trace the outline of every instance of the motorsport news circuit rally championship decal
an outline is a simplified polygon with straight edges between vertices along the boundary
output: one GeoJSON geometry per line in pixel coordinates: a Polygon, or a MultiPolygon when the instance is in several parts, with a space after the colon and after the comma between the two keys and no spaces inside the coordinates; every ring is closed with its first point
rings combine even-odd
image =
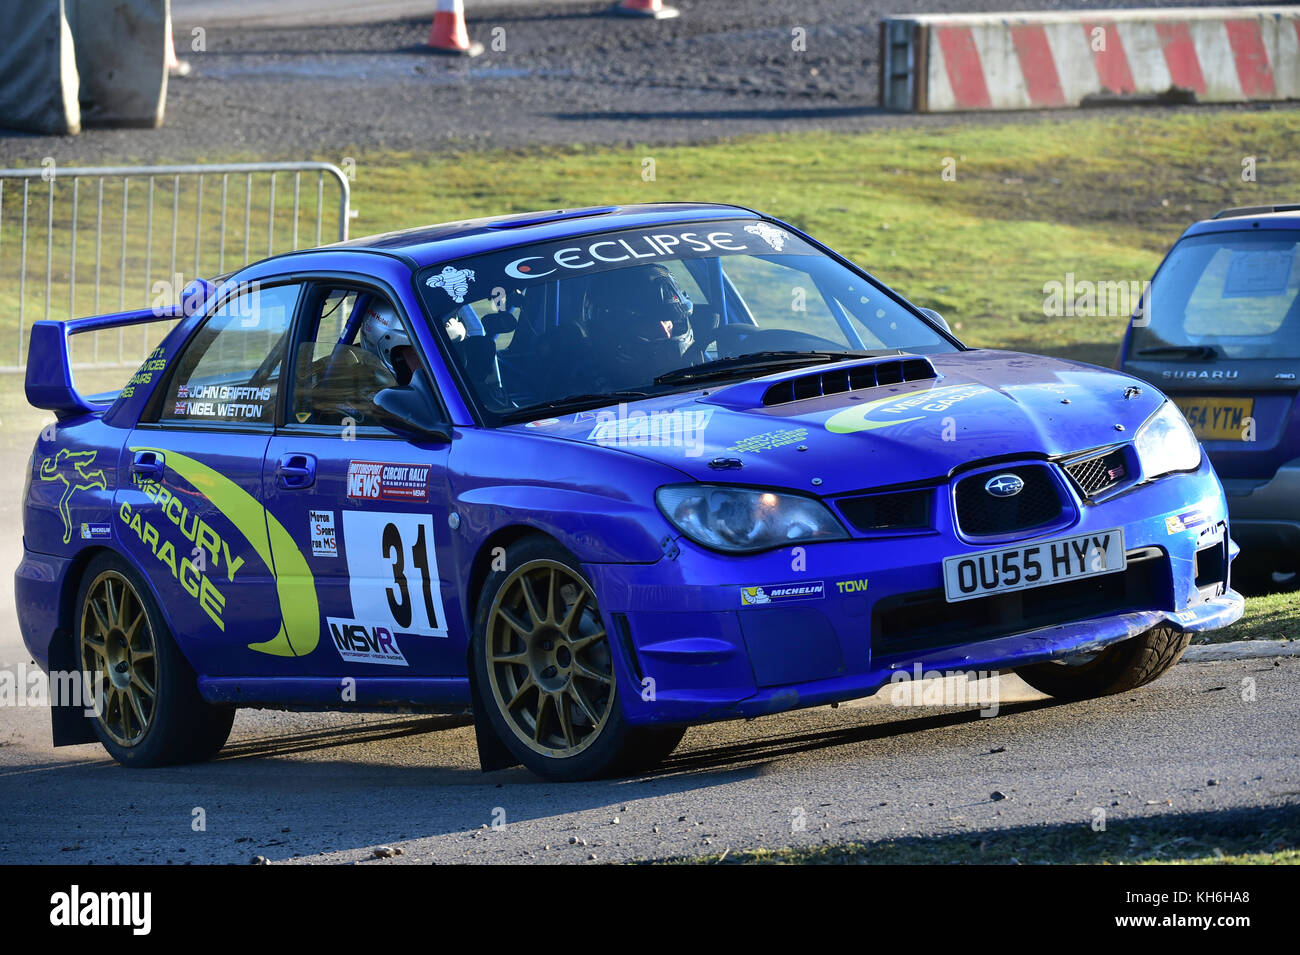
{"type": "Polygon", "coordinates": [[[428,501],[429,466],[363,461],[350,461],[347,476],[347,498],[355,500],[396,500],[414,502],[428,501]]]}

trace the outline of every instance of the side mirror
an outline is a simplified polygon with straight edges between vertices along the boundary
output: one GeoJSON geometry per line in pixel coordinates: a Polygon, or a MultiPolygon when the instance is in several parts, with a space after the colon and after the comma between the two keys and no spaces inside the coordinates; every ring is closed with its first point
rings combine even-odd
{"type": "Polygon", "coordinates": [[[422,371],[417,371],[408,384],[380,390],[373,398],[373,405],[381,414],[379,423],[398,434],[430,441],[447,442],[451,440],[449,424],[441,419],[436,410],[437,404],[425,375],[422,371]]]}
{"type": "Polygon", "coordinates": [[[947,322],[942,315],[933,309],[927,308],[920,308],[919,311],[928,317],[937,324],[945,331],[952,335],[952,330],[947,322]]]}

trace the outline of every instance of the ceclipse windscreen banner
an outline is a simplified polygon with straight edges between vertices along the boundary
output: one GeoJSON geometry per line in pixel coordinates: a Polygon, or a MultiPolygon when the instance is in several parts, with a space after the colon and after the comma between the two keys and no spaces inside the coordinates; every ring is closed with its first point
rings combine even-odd
{"type": "Polygon", "coordinates": [[[620,268],[678,260],[728,256],[817,255],[817,251],[789,231],[769,222],[740,220],[685,223],[643,229],[599,233],[521,247],[433,267],[420,275],[419,284],[425,288],[432,304],[451,308],[490,297],[495,288],[522,289],[536,283],[599,273],[620,268]]]}

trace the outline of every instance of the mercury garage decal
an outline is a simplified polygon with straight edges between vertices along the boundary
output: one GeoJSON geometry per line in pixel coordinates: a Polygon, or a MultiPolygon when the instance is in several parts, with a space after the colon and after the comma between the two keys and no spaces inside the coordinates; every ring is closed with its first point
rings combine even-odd
{"type": "Polygon", "coordinates": [[[429,466],[365,461],[350,461],[347,476],[347,498],[355,500],[390,500],[419,502],[428,501],[429,466]]]}
{"type": "Polygon", "coordinates": [[[756,606],[824,598],[825,589],[824,581],[819,580],[800,583],[741,587],[741,606],[756,606]]]}
{"type": "Polygon", "coordinates": [[[844,409],[831,416],[824,424],[829,432],[844,434],[873,430],[921,420],[929,416],[945,412],[954,406],[976,396],[993,392],[988,386],[967,384],[944,386],[906,395],[879,399],[844,409]]]}
{"type": "Polygon", "coordinates": [[[353,617],[355,623],[367,629],[371,637],[378,641],[379,628],[387,628],[394,641],[408,635],[442,638],[448,634],[442,601],[432,517],[428,514],[343,511],[342,516],[353,617]]]}
{"type": "MultiPolygon", "coordinates": [[[[321,627],[314,577],[306,560],[285,527],[239,485],[204,464],[175,451],[146,447],[131,447],[130,452],[152,451],[165,458],[167,467],[206,497],[235,527],[268,568],[273,568],[282,624],[276,634],[265,641],[248,644],[249,649],[276,656],[301,656],[311,653],[318,645],[321,627]]],[[[233,582],[244,560],[233,556],[228,541],[195,514],[191,520],[184,503],[163,486],[145,481],[138,487],[159,506],[161,513],[186,538],[212,557],[207,571],[201,571],[185,556],[176,562],[178,538],[163,540],[153,520],[147,520],[123,501],[118,516],[170,571],[222,630],[226,629],[222,617],[226,600],[211,572],[223,571],[227,582],[233,582]]]]}

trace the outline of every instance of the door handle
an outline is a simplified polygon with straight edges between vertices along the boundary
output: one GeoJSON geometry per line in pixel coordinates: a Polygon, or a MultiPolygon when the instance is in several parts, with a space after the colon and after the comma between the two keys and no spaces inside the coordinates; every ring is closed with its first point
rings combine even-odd
{"type": "Polygon", "coordinates": [[[288,489],[303,489],[313,485],[316,477],[316,459],[314,455],[302,453],[287,453],[281,455],[278,461],[276,470],[278,483],[282,487],[288,489]]]}
{"type": "Polygon", "coordinates": [[[135,452],[130,467],[130,471],[133,476],[140,479],[161,482],[163,478],[165,459],[162,453],[147,450],[135,452]]]}

